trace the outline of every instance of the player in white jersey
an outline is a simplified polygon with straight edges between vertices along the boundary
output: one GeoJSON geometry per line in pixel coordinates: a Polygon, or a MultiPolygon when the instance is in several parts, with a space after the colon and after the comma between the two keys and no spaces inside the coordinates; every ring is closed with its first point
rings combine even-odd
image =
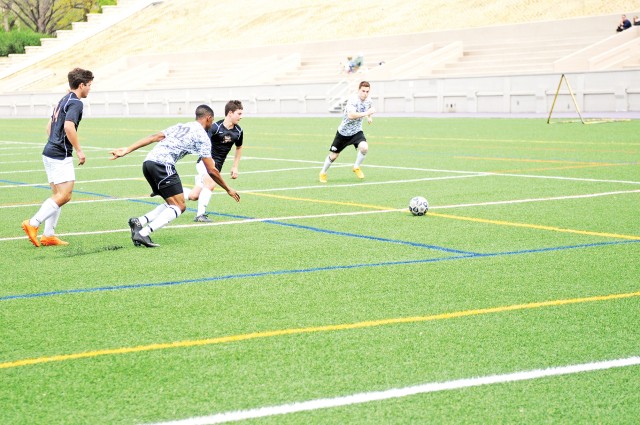
{"type": "Polygon", "coordinates": [[[330,148],[330,152],[325,161],[319,176],[320,183],[327,183],[327,173],[330,166],[338,157],[341,151],[349,145],[353,145],[357,151],[357,156],[353,167],[353,171],[358,178],[363,179],[364,175],[360,167],[368,151],[368,144],[362,130],[362,120],[366,117],[369,124],[373,123],[371,115],[376,113],[369,98],[370,85],[368,81],[363,81],[359,84],[357,96],[350,97],[345,107],[343,119],[337,130],[334,140],[330,148]]]}
{"type": "Polygon", "coordinates": [[[111,152],[114,160],[145,146],[155,142],[159,142],[149,153],[143,163],[143,172],[154,194],[161,195],[165,202],[141,217],[129,219],[132,242],[137,246],[155,247],[159,246],[150,239],[150,233],[163,227],[181,215],[186,209],[181,180],[175,169],[176,162],[188,154],[194,154],[200,156],[210,177],[239,203],[240,197],[235,190],[228,186],[216,168],[211,155],[211,143],[207,133],[213,123],[214,117],[213,109],[206,105],[201,105],[196,108],[196,122],[175,125],[163,131],[141,139],[128,147],[120,148],[111,152]]]}

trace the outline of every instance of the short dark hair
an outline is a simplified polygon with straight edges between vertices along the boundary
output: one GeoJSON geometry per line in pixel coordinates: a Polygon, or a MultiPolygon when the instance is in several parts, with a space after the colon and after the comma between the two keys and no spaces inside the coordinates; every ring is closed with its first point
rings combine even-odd
{"type": "Polygon", "coordinates": [[[363,87],[369,87],[370,89],[370,83],[366,81],[362,81],[362,83],[361,81],[358,87],[358,90],[363,87]]]}
{"type": "Polygon", "coordinates": [[[243,109],[243,107],[241,101],[237,100],[230,100],[225,106],[225,117],[230,112],[234,112],[239,109],[243,109]]]}
{"type": "Polygon", "coordinates": [[[68,73],[68,80],[70,88],[73,90],[77,89],[81,83],[87,84],[93,80],[94,76],[91,71],[79,68],[75,68],[68,73]]]}
{"type": "Polygon", "coordinates": [[[208,116],[214,117],[214,112],[212,108],[207,105],[202,105],[198,106],[195,111],[196,119],[197,120],[205,117],[208,116]]]}

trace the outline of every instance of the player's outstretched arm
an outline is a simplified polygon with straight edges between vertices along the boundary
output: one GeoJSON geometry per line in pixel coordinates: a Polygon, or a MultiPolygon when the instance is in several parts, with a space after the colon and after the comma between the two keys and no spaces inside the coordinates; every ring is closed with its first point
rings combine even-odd
{"type": "Polygon", "coordinates": [[[208,173],[214,181],[216,183],[221,187],[226,190],[228,194],[236,200],[236,202],[240,202],[240,195],[232,188],[228,186],[222,177],[219,172],[215,167],[215,164],[212,158],[208,157],[203,157],[202,160],[206,168],[208,173]]]}
{"type": "Polygon", "coordinates": [[[109,153],[113,156],[109,159],[114,160],[124,156],[140,148],[148,145],[152,143],[162,141],[166,136],[161,132],[144,138],[139,140],[130,146],[116,149],[109,153]]]}

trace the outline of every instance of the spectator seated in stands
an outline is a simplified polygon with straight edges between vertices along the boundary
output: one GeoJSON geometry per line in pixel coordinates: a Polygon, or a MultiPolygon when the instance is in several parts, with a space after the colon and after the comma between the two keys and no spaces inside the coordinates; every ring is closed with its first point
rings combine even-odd
{"type": "Polygon", "coordinates": [[[633,21],[633,25],[636,26],[636,25],[640,26],[640,18],[639,20],[638,16],[634,16],[633,21]]]}
{"type": "Polygon", "coordinates": [[[626,15],[622,15],[620,23],[617,28],[616,32],[621,32],[631,27],[632,26],[630,21],[626,18],[626,15]]]}

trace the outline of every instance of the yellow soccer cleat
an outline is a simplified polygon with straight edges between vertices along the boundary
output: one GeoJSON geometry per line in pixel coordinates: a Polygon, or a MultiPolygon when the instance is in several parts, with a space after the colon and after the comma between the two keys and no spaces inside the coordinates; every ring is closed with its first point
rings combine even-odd
{"type": "Polygon", "coordinates": [[[353,172],[355,173],[356,177],[360,179],[364,179],[364,175],[361,169],[359,168],[353,168],[353,172]]]}
{"type": "Polygon", "coordinates": [[[45,236],[43,235],[40,240],[40,244],[43,246],[62,246],[69,245],[69,243],[65,241],[63,241],[56,236],[45,236]]]}
{"type": "Polygon", "coordinates": [[[325,173],[320,173],[319,176],[319,181],[322,183],[327,183],[327,174],[325,173]]]}
{"type": "Polygon", "coordinates": [[[22,222],[22,227],[32,244],[39,248],[40,244],[37,238],[37,235],[38,227],[34,226],[31,226],[28,219],[22,222]]]}

